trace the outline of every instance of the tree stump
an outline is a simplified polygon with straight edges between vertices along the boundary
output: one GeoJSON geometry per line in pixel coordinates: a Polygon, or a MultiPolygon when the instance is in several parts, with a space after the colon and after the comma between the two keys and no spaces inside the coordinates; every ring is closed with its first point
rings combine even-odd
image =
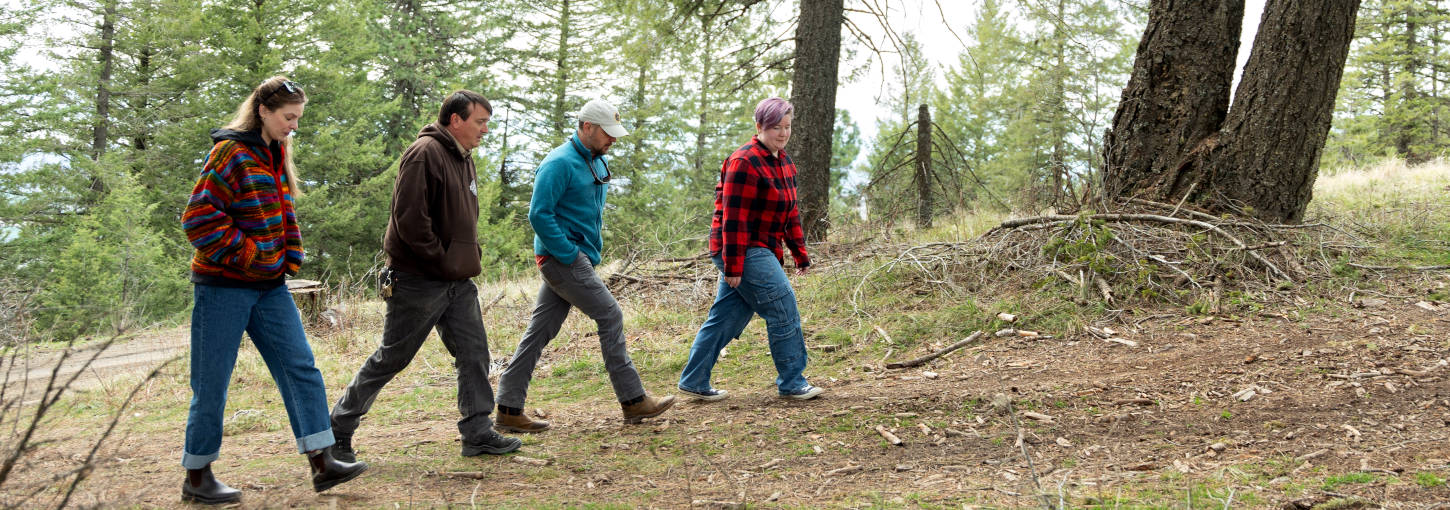
{"type": "Polygon", "coordinates": [[[308,324],[316,324],[321,318],[323,313],[326,309],[326,288],[319,281],[299,279],[290,279],[286,282],[288,288],[304,322],[308,324]]]}

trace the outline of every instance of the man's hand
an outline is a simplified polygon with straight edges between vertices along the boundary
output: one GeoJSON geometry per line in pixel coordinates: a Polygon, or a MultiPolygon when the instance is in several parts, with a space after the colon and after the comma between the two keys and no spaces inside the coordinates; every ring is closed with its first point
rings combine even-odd
{"type": "Polygon", "coordinates": [[[738,276],[736,277],[729,277],[725,277],[725,282],[732,288],[737,288],[741,282],[742,278],[738,276]]]}
{"type": "Polygon", "coordinates": [[[810,265],[805,267],[798,267],[796,270],[796,275],[800,276],[801,275],[807,275],[810,271],[810,265]]]}

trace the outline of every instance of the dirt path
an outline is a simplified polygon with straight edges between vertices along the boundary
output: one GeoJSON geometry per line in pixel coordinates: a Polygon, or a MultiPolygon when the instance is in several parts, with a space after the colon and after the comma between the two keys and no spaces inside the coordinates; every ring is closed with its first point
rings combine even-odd
{"type": "Polygon", "coordinates": [[[75,376],[72,389],[81,390],[103,387],[120,378],[146,374],[160,364],[173,357],[185,354],[189,339],[189,330],[186,326],[147,333],[135,338],[118,340],[108,345],[102,343],[86,346],[68,354],[58,351],[21,354],[0,359],[0,376],[5,381],[2,394],[8,399],[21,394],[27,406],[42,396],[54,373],[58,384],[75,376]],[[64,361],[57,372],[55,367],[64,355],[64,361]]]}

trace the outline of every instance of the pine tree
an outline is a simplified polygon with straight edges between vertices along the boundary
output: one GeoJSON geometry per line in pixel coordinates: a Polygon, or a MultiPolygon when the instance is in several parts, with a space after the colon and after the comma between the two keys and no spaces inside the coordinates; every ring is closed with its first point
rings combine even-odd
{"type": "Polygon", "coordinates": [[[1371,0],[1362,5],[1356,27],[1356,39],[1346,65],[1335,129],[1326,147],[1325,164],[1363,163],[1370,158],[1393,156],[1417,163],[1443,153],[1450,138],[1445,132],[1447,119],[1445,81],[1448,65],[1444,60],[1445,32],[1450,20],[1450,12],[1437,1],[1371,0]]]}

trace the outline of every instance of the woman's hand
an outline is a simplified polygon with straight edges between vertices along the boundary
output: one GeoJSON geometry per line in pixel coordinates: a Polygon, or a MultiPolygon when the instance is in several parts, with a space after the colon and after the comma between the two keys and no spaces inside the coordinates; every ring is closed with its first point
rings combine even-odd
{"type": "Polygon", "coordinates": [[[741,282],[742,278],[738,276],[736,277],[729,277],[725,277],[725,282],[732,288],[737,288],[741,282]]]}
{"type": "Polygon", "coordinates": [[[798,267],[795,274],[799,276],[808,274],[810,271],[810,265],[805,267],[798,267]]]}

